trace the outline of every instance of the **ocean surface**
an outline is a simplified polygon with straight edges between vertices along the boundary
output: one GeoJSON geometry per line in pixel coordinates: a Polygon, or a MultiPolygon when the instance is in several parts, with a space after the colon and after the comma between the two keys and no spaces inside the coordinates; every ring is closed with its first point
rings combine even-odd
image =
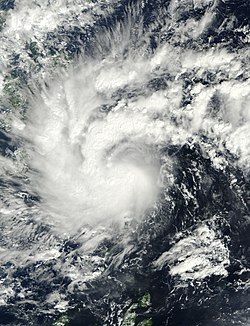
{"type": "Polygon", "coordinates": [[[0,0],[0,326],[250,326],[250,39],[250,3],[245,0],[85,0],[0,0]]]}

